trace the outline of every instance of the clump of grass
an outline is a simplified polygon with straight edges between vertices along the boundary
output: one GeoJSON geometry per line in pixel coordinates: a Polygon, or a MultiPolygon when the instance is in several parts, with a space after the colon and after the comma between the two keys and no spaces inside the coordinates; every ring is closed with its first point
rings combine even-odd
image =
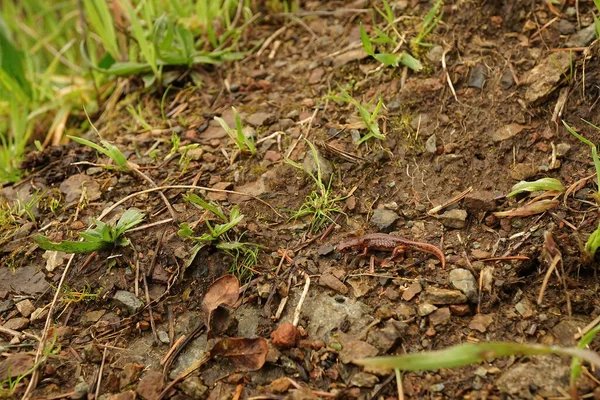
{"type": "Polygon", "coordinates": [[[253,275],[254,267],[257,263],[259,251],[262,246],[252,243],[246,242],[242,242],[238,239],[231,239],[229,233],[243,220],[244,216],[240,211],[238,206],[232,207],[228,215],[219,207],[207,202],[195,194],[189,194],[183,198],[198,207],[208,211],[218,218],[223,223],[212,224],[207,219],[205,223],[209,231],[199,236],[194,236],[194,230],[185,222],[181,224],[178,233],[179,237],[190,239],[196,242],[190,252],[190,256],[185,264],[185,269],[191,265],[199,251],[204,247],[208,245],[213,245],[218,249],[223,251],[233,258],[233,262],[230,268],[230,272],[235,274],[241,281],[251,279],[253,275]]]}
{"type": "Polygon", "coordinates": [[[386,136],[381,132],[379,126],[378,115],[383,105],[383,101],[381,96],[372,112],[369,111],[372,100],[366,104],[362,104],[351,96],[344,88],[339,87],[341,94],[340,96],[329,96],[329,99],[350,104],[357,108],[360,116],[367,130],[367,134],[363,136],[358,140],[357,144],[361,144],[373,138],[381,140],[385,140],[386,136]]]}
{"type": "MultiPolygon", "coordinates": [[[[597,176],[597,189],[595,196],[596,202],[600,204],[600,159],[596,145],[577,132],[563,120],[563,124],[569,132],[582,142],[590,147],[591,152],[597,176]]],[[[593,260],[597,251],[600,246],[600,222],[598,227],[595,231],[591,233],[586,243],[584,248],[589,260],[593,260]]],[[[586,123],[599,131],[600,127],[597,126],[585,120],[582,120],[586,123]]]]}
{"type": "Polygon", "coordinates": [[[219,117],[213,117],[218,122],[228,135],[234,142],[236,146],[240,152],[244,152],[248,151],[253,157],[256,153],[255,140],[253,135],[244,135],[241,119],[235,107],[232,107],[233,112],[235,119],[235,129],[230,128],[226,121],[219,117]]]}
{"type": "Polygon", "coordinates": [[[46,237],[42,235],[35,236],[34,239],[38,246],[44,250],[59,251],[78,254],[118,247],[128,246],[130,243],[129,239],[123,236],[128,231],[141,223],[145,216],[144,213],[134,209],[128,209],[121,217],[114,226],[100,221],[94,222],[96,226],[78,234],[84,241],[62,241],[58,243],[53,243],[46,237]]]}
{"type": "MultiPolygon", "coordinates": [[[[43,147],[51,142],[58,143],[74,113],[84,104],[93,112],[110,93],[115,76],[140,76],[147,87],[155,84],[161,88],[169,68],[181,66],[187,68],[200,64],[216,64],[243,58],[247,53],[239,50],[239,41],[245,28],[255,19],[245,1],[237,0],[225,0],[116,2],[112,5],[104,0],[89,0],[54,3],[41,0],[16,1],[9,0],[2,3],[0,11],[0,139],[0,184],[19,180],[22,176],[19,167],[30,138],[34,134],[47,134],[43,147]],[[73,37],[73,32],[82,33],[77,37],[73,37]]],[[[196,73],[190,74],[194,80],[196,73]]]]}
{"type": "Polygon", "coordinates": [[[341,201],[345,200],[348,196],[334,197],[330,187],[331,179],[327,185],[323,182],[321,166],[319,160],[319,155],[313,144],[309,141],[305,140],[309,147],[316,166],[317,174],[316,176],[312,173],[308,171],[300,164],[288,158],[284,160],[292,166],[305,172],[313,181],[316,187],[309,195],[298,210],[292,212],[290,220],[294,220],[308,216],[312,217],[310,218],[309,232],[313,233],[320,231],[326,222],[334,223],[333,214],[346,214],[336,205],[341,201]]]}
{"type": "Polygon", "coordinates": [[[411,39],[411,49],[414,55],[420,52],[419,47],[431,47],[432,44],[424,42],[425,38],[433,31],[443,17],[443,12],[441,12],[441,8],[443,4],[443,0],[437,0],[433,5],[424,18],[421,27],[417,36],[411,39]]]}
{"type": "Polygon", "coordinates": [[[420,71],[424,68],[418,59],[421,53],[421,47],[428,47],[432,45],[425,42],[425,38],[433,31],[440,21],[443,15],[441,8],[443,4],[443,0],[437,0],[425,16],[421,24],[419,31],[416,36],[410,39],[410,50],[412,55],[406,51],[401,50],[405,42],[405,34],[399,33],[404,30],[397,26],[397,20],[392,8],[387,0],[382,0],[383,8],[372,6],[375,10],[385,21],[386,25],[383,29],[379,28],[375,22],[373,24],[373,36],[369,36],[361,23],[360,30],[361,42],[366,53],[380,62],[385,66],[397,67],[401,64],[415,71],[420,71]],[[383,49],[383,51],[375,51],[374,44],[383,49]]]}

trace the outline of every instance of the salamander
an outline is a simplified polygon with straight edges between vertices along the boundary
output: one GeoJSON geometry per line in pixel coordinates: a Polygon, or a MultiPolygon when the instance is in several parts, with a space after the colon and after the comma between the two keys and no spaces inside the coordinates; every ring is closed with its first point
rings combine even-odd
{"type": "Polygon", "coordinates": [[[441,262],[444,268],[446,263],[444,252],[436,246],[425,242],[418,242],[402,238],[397,236],[381,233],[373,233],[354,238],[350,238],[343,240],[338,244],[337,249],[339,252],[362,251],[361,255],[365,255],[369,250],[388,251],[392,252],[392,259],[402,252],[406,249],[414,249],[430,253],[436,256],[441,262]]]}

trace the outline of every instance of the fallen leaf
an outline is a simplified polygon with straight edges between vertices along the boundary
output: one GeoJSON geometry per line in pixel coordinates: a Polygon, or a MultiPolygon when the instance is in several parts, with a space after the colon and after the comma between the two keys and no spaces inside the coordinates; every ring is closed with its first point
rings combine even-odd
{"type": "Polygon", "coordinates": [[[239,297],[239,292],[240,284],[238,279],[232,275],[225,275],[214,282],[208,289],[202,301],[202,309],[205,323],[210,328],[210,322],[213,311],[221,305],[227,305],[232,307],[237,301],[239,297]]]}
{"type": "Polygon", "coordinates": [[[249,339],[247,338],[224,338],[215,344],[210,353],[211,357],[222,356],[228,358],[238,370],[252,371],[259,370],[265,363],[268,350],[268,343],[266,339],[262,338],[249,339]]]}
{"type": "Polygon", "coordinates": [[[542,200],[535,202],[516,209],[507,211],[499,212],[494,212],[493,215],[500,218],[507,217],[509,218],[514,217],[520,217],[533,215],[542,213],[547,211],[558,206],[559,202],[558,200],[542,200]]]}

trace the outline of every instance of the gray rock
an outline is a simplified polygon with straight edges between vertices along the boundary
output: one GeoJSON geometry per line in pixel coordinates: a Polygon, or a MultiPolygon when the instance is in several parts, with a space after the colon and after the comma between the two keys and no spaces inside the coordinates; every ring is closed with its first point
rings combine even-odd
{"type": "Polygon", "coordinates": [[[556,153],[557,157],[562,158],[563,158],[567,155],[571,148],[571,145],[567,143],[559,143],[556,147],[556,153]]]}
{"type": "Polygon", "coordinates": [[[262,112],[258,112],[253,114],[246,118],[246,122],[255,127],[266,125],[270,125],[274,123],[276,119],[276,115],[272,113],[262,112]]]}
{"type": "Polygon", "coordinates": [[[469,324],[469,329],[476,330],[482,333],[486,332],[488,327],[493,323],[494,319],[494,314],[476,314],[473,318],[469,324]]]}
{"type": "Polygon", "coordinates": [[[429,387],[429,391],[436,393],[437,392],[441,392],[445,389],[445,385],[442,383],[435,383],[437,384],[433,384],[429,387]]]}
{"type": "Polygon", "coordinates": [[[523,125],[515,123],[504,125],[502,126],[492,133],[492,140],[495,142],[500,142],[506,140],[515,136],[525,129],[526,127],[523,125]]]}
{"type": "Polygon", "coordinates": [[[4,328],[11,329],[16,331],[20,331],[28,326],[30,322],[28,318],[21,318],[17,317],[19,318],[12,318],[7,321],[2,325],[4,328]]]}
{"type": "Polygon", "coordinates": [[[353,386],[367,388],[371,388],[375,386],[379,382],[379,378],[375,375],[364,372],[358,372],[351,377],[350,381],[350,385],[353,386]]]}
{"type": "Polygon", "coordinates": [[[535,167],[530,163],[517,163],[514,167],[510,172],[510,178],[521,181],[522,180],[526,180],[536,175],[537,171],[535,167]]]}
{"type": "Polygon", "coordinates": [[[478,288],[476,280],[472,273],[468,269],[457,268],[450,271],[448,278],[450,283],[454,288],[460,290],[472,303],[477,303],[478,297],[478,288]]]}
{"type": "Polygon", "coordinates": [[[408,328],[409,325],[390,319],[385,322],[383,328],[370,330],[367,338],[367,342],[377,348],[382,353],[386,353],[393,348],[395,344],[399,341],[408,328]]]}
{"type": "Polygon", "coordinates": [[[451,316],[451,312],[449,308],[447,307],[443,307],[436,310],[432,313],[429,316],[429,320],[432,325],[435,326],[447,324],[450,320],[451,316]]]}
{"type": "Polygon", "coordinates": [[[35,307],[31,301],[27,299],[16,304],[16,307],[23,317],[28,317],[35,311],[35,307]]]}
{"type": "Polygon", "coordinates": [[[502,86],[505,90],[510,88],[514,83],[514,77],[511,70],[510,69],[506,69],[503,73],[501,77],[500,82],[502,86]]]}
{"type": "Polygon", "coordinates": [[[595,27],[593,23],[591,25],[577,32],[570,36],[568,40],[565,44],[565,47],[587,47],[595,38],[595,27]]]}
{"type": "Polygon", "coordinates": [[[438,45],[435,45],[427,52],[426,57],[429,62],[434,63],[432,64],[440,65],[444,50],[442,46],[438,45]]]}
{"type": "Polygon", "coordinates": [[[485,211],[491,211],[495,209],[496,205],[494,199],[494,194],[490,191],[475,191],[466,195],[463,201],[463,206],[468,212],[473,213],[477,213],[485,211]]]}
{"type": "Polygon", "coordinates": [[[565,19],[560,19],[557,24],[557,28],[561,35],[568,35],[572,34],[575,30],[575,24],[565,19]]]}
{"type": "Polygon", "coordinates": [[[427,140],[425,144],[425,148],[427,152],[432,153],[432,154],[437,152],[437,138],[435,134],[432,134],[427,140]]]}
{"type": "Polygon", "coordinates": [[[89,391],[89,386],[86,382],[82,380],[76,384],[72,394],[71,394],[70,398],[73,399],[82,399],[87,396],[87,395],[89,391]]]}
{"type": "Polygon", "coordinates": [[[120,290],[115,293],[113,300],[121,307],[127,311],[130,315],[135,313],[143,307],[143,303],[132,293],[127,291],[120,290]]]}
{"type": "Polygon", "coordinates": [[[437,305],[462,304],[467,302],[467,298],[464,294],[457,290],[444,289],[433,287],[429,287],[421,294],[421,302],[426,303],[437,305]]]}
{"type": "Polygon", "coordinates": [[[519,302],[515,305],[515,308],[520,315],[524,318],[529,318],[533,316],[534,312],[534,308],[527,298],[525,298],[519,302]]]}
{"type": "Polygon", "coordinates": [[[484,85],[486,77],[486,69],[484,65],[478,64],[472,69],[468,82],[468,86],[473,87],[478,89],[482,89],[484,85]]]}
{"type": "Polygon", "coordinates": [[[439,308],[435,306],[435,305],[427,303],[420,303],[418,306],[418,315],[421,316],[426,316],[432,313],[439,308]]]}
{"type": "Polygon", "coordinates": [[[93,311],[87,312],[83,314],[80,320],[80,323],[84,326],[89,326],[97,322],[106,312],[106,310],[96,310],[98,311],[93,311]]]}
{"type": "Polygon", "coordinates": [[[198,400],[203,399],[208,392],[209,388],[205,385],[204,385],[202,381],[199,377],[195,376],[189,376],[181,383],[180,387],[183,392],[188,396],[194,400],[198,400]]]}
{"type": "Polygon", "coordinates": [[[390,210],[382,209],[375,209],[370,220],[371,224],[378,228],[379,231],[385,232],[389,232],[393,229],[395,222],[401,217],[395,212],[390,210]]]}
{"type": "Polygon", "coordinates": [[[167,332],[162,330],[158,330],[160,331],[157,331],[157,335],[160,342],[164,344],[168,344],[170,343],[169,336],[167,332]]]}
{"type": "Polygon", "coordinates": [[[526,362],[516,364],[509,368],[496,382],[497,386],[500,391],[516,398],[526,399],[545,398],[557,396],[562,396],[563,391],[561,389],[569,386],[569,379],[570,367],[559,356],[553,355],[543,355],[531,358],[526,362]],[[534,393],[532,393],[532,388],[540,388],[534,393]]]}
{"type": "Polygon", "coordinates": [[[529,72],[524,79],[523,83],[527,86],[524,96],[525,100],[532,105],[536,105],[546,100],[551,93],[555,90],[560,82],[571,66],[572,61],[570,56],[567,52],[551,53],[529,72]]]}
{"type": "Polygon", "coordinates": [[[335,248],[331,245],[321,245],[317,250],[317,254],[320,256],[325,256],[332,253],[334,249],[335,248]]]}
{"type": "Polygon", "coordinates": [[[70,203],[79,200],[85,188],[86,191],[86,200],[91,201],[98,200],[101,196],[100,186],[94,179],[84,174],[77,174],[71,176],[60,184],[59,188],[61,192],[65,194],[65,203],[70,203]]]}
{"type": "MultiPolygon", "coordinates": [[[[331,176],[333,172],[333,166],[331,162],[327,159],[317,150],[317,157],[319,165],[321,172],[321,179],[324,184],[327,185],[331,176]]],[[[314,159],[312,151],[307,151],[306,156],[304,159],[302,164],[305,171],[310,173],[317,177],[318,171],[317,164],[314,159]]]]}
{"type": "Polygon", "coordinates": [[[465,210],[459,209],[450,210],[445,212],[437,217],[438,219],[445,227],[450,228],[460,229],[466,227],[467,211],[465,210]]]}

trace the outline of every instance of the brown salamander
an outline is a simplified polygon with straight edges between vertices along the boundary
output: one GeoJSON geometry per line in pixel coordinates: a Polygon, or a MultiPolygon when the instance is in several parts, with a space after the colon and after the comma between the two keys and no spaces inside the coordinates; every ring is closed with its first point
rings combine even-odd
{"type": "Polygon", "coordinates": [[[430,253],[436,256],[441,262],[444,268],[446,263],[444,252],[436,246],[425,242],[418,242],[402,238],[397,236],[381,233],[371,233],[359,237],[346,239],[338,243],[337,250],[341,252],[358,251],[362,251],[362,255],[366,255],[367,251],[371,250],[384,251],[392,251],[392,259],[406,249],[414,249],[430,253]]]}

